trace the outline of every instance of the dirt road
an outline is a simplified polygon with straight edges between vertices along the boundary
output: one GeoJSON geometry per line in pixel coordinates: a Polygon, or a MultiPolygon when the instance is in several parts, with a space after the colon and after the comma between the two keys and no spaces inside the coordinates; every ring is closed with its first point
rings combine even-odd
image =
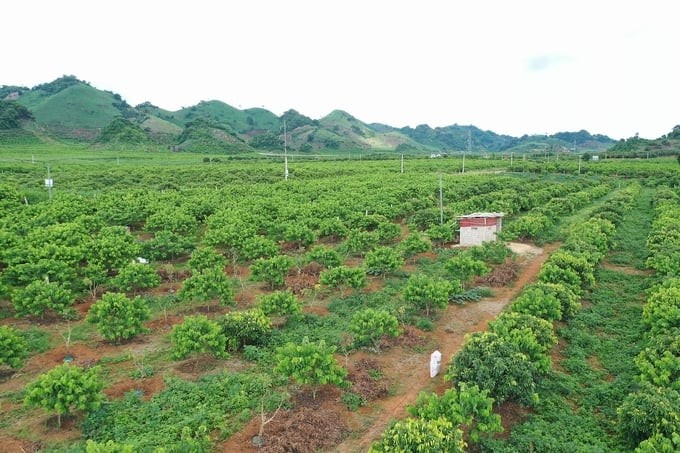
{"type": "MultiPolygon", "coordinates": [[[[398,347],[377,356],[386,376],[390,376],[396,387],[396,392],[371,406],[363,408],[355,414],[356,419],[349,422],[354,431],[364,431],[359,437],[350,437],[337,447],[335,451],[353,453],[367,451],[371,444],[380,437],[392,419],[407,417],[406,407],[416,401],[418,394],[422,391],[435,391],[440,393],[450,386],[449,382],[444,382],[442,373],[433,379],[429,377],[429,351],[420,354],[404,356],[404,351],[398,347]]],[[[449,306],[437,322],[430,336],[432,342],[442,353],[442,372],[449,365],[451,356],[460,349],[466,334],[485,330],[489,321],[493,320],[524,286],[534,281],[542,265],[559,244],[553,244],[541,249],[535,250],[523,248],[524,254],[519,260],[521,265],[520,276],[512,286],[495,290],[495,296],[475,303],[449,306]]]]}

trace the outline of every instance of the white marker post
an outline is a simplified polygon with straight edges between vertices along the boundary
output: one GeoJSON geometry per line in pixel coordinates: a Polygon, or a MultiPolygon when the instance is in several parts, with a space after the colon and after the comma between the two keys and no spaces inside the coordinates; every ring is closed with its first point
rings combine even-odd
{"type": "Polygon", "coordinates": [[[440,350],[435,350],[430,357],[430,377],[433,378],[439,373],[441,365],[441,358],[442,356],[440,350]]]}

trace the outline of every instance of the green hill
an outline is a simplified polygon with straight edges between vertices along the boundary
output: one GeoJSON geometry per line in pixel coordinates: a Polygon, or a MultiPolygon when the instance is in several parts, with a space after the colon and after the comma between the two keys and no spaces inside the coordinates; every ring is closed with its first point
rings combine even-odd
{"type": "Polygon", "coordinates": [[[174,151],[204,152],[211,153],[227,153],[229,154],[247,152],[252,150],[245,141],[238,136],[228,125],[218,123],[200,116],[199,118],[189,122],[184,130],[177,140],[177,145],[173,146],[174,151]]]}
{"type": "MultiPolygon", "coordinates": [[[[591,135],[588,131],[560,132],[550,136],[538,135],[515,137],[499,134],[472,126],[453,125],[433,128],[425,124],[414,127],[397,128],[383,124],[366,124],[344,111],[336,110],[317,120],[291,109],[280,117],[263,108],[239,109],[218,100],[205,101],[173,112],[145,102],[132,107],[116,93],[95,88],[71,75],[66,75],[53,81],[30,88],[18,86],[0,86],[0,100],[8,97],[28,109],[35,119],[31,127],[21,126],[42,140],[76,139],[93,143],[116,117],[123,117],[131,124],[121,136],[98,144],[141,140],[140,131],[145,135],[149,143],[160,143],[178,150],[219,152],[270,151],[284,148],[283,121],[287,126],[286,141],[290,150],[307,152],[324,149],[394,151],[413,153],[458,152],[467,150],[470,144],[473,152],[508,152],[525,153],[548,152],[600,152],[614,146],[616,152],[637,152],[648,147],[660,150],[672,145],[650,142],[635,138],[617,143],[604,135],[591,135]]],[[[21,136],[26,140],[31,134],[21,136]]]]}
{"type": "Polygon", "coordinates": [[[182,109],[172,115],[174,118],[184,124],[199,118],[205,118],[219,124],[226,124],[234,131],[239,134],[246,134],[251,131],[256,130],[278,132],[280,127],[280,123],[278,117],[271,112],[264,109],[257,108],[245,110],[240,110],[225,103],[220,101],[212,100],[214,101],[202,101],[197,105],[182,109]]]}
{"type": "Polygon", "coordinates": [[[468,149],[468,143],[470,143],[472,151],[481,152],[497,152],[508,148],[514,145],[517,139],[513,137],[505,135],[500,135],[490,131],[485,131],[473,126],[463,126],[455,124],[450,126],[440,127],[433,128],[427,125],[420,125],[415,128],[407,127],[398,130],[416,142],[429,147],[444,151],[463,151],[468,149]]]}
{"type": "Polygon", "coordinates": [[[606,151],[608,155],[624,155],[636,157],[641,157],[671,155],[680,154],[680,125],[676,125],[671,132],[656,139],[644,139],[637,136],[626,139],[622,139],[606,151]]]}
{"type": "Polygon", "coordinates": [[[413,150],[424,149],[422,145],[415,142],[408,137],[401,134],[395,129],[384,131],[378,131],[354,117],[348,113],[340,110],[336,110],[317,121],[310,119],[293,111],[287,112],[293,121],[291,121],[294,126],[300,124],[299,126],[289,130],[289,136],[291,148],[303,151],[309,151],[317,149],[336,149],[395,150],[402,146],[413,150]]]}
{"type": "Polygon", "coordinates": [[[115,117],[120,115],[125,109],[120,98],[112,93],[99,90],[83,82],[77,81],[57,90],[51,86],[46,89],[37,87],[19,97],[18,102],[30,109],[34,116],[37,123],[56,136],[71,138],[94,139],[99,135],[100,129],[106,127],[115,117]]]}

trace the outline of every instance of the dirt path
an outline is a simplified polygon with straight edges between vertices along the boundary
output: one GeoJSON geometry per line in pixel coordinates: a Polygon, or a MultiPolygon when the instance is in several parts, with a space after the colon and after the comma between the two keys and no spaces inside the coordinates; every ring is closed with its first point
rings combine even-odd
{"type": "MultiPolygon", "coordinates": [[[[396,387],[396,394],[386,397],[376,404],[351,414],[354,419],[347,421],[355,432],[363,432],[360,436],[349,438],[335,448],[337,452],[356,452],[367,451],[371,444],[380,437],[392,419],[407,417],[406,406],[415,402],[420,391],[434,391],[441,393],[451,384],[443,381],[443,373],[432,380],[429,376],[429,351],[419,354],[410,354],[405,357],[402,349],[395,348],[377,357],[386,375],[392,379],[396,387]]],[[[537,255],[528,254],[521,258],[521,275],[512,286],[495,290],[495,296],[475,303],[449,306],[437,322],[430,336],[431,344],[442,352],[442,371],[449,365],[451,356],[459,350],[466,334],[485,330],[489,321],[494,319],[525,285],[533,282],[543,263],[560,244],[552,244],[547,246],[537,255]]]]}

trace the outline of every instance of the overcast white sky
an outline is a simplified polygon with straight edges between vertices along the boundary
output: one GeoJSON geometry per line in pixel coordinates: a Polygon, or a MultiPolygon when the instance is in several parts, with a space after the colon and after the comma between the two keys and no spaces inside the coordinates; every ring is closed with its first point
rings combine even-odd
{"type": "Polygon", "coordinates": [[[343,109],[366,123],[379,122],[395,126],[471,124],[481,128],[515,136],[585,129],[619,139],[635,135],[653,139],[670,131],[680,120],[680,3],[676,0],[552,0],[402,1],[362,0],[327,1],[315,0],[152,1],[148,0],[26,0],[4,2],[0,14],[0,84],[33,86],[70,73],[100,89],[117,92],[132,105],[147,101],[172,111],[205,100],[217,99],[239,108],[264,107],[279,115],[290,108],[317,119],[336,109],[343,109]]]}

